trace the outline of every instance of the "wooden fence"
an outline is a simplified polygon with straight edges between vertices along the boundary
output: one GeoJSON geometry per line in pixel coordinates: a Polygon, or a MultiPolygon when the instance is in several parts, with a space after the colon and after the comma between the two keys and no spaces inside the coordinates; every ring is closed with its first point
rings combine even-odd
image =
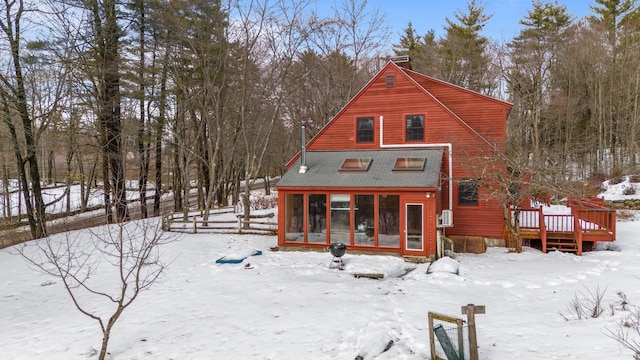
{"type": "Polygon", "coordinates": [[[275,214],[271,213],[258,215],[251,215],[248,221],[244,221],[244,215],[240,214],[235,215],[235,219],[221,219],[220,215],[233,213],[232,209],[223,211],[211,212],[208,219],[204,220],[204,215],[201,211],[193,212],[188,212],[186,219],[183,213],[172,213],[163,217],[163,230],[168,231],[197,233],[201,232],[227,233],[250,234],[260,234],[273,235],[277,234],[277,222],[268,220],[275,218],[275,214]]]}

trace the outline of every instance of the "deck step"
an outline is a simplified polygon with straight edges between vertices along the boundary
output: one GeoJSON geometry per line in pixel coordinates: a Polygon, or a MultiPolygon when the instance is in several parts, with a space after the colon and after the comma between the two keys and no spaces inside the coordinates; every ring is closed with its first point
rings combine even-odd
{"type": "Polygon", "coordinates": [[[550,239],[547,239],[547,245],[546,247],[548,251],[558,250],[564,252],[578,252],[578,248],[577,244],[574,239],[562,238],[554,238],[550,239]]]}

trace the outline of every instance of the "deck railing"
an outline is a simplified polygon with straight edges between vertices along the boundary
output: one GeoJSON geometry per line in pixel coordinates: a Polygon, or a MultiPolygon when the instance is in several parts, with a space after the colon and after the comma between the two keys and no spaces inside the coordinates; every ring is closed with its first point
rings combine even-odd
{"type": "Polygon", "coordinates": [[[575,211],[579,219],[583,221],[582,226],[585,231],[598,231],[611,232],[615,233],[616,213],[614,210],[606,209],[579,209],[575,211]]]}
{"type": "Polygon", "coordinates": [[[544,215],[545,223],[547,230],[551,232],[564,233],[574,233],[574,216],[567,214],[548,214],[544,215]]]}
{"type": "MultiPolygon", "coordinates": [[[[597,203],[573,202],[574,207],[571,210],[571,214],[543,214],[542,207],[538,208],[521,208],[519,214],[519,224],[520,230],[530,238],[539,238],[542,243],[542,250],[546,251],[547,236],[551,233],[567,235],[572,234],[576,243],[578,255],[582,253],[582,241],[614,241],[616,230],[616,211],[601,207],[597,203]],[[578,204],[585,205],[580,208],[578,204]]],[[[514,213],[512,210],[510,221],[514,224],[514,213]]]]}
{"type": "MultiPolygon", "coordinates": [[[[541,208],[521,208],[519,215],[519,226],[521,230],[533,230],[538,231],[540,228],[540,218],[543,216],[541,208]]],[[[514,221],[514,214],[512,210],[511,215],[511,223],[515,225],[513,219],[514,221]]]]}

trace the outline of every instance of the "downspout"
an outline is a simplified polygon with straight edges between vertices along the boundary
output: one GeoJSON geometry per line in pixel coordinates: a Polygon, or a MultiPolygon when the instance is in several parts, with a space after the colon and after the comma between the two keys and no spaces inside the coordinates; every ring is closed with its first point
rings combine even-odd
{"type": "Polygon", "coordinates": [[[449,210],[454,210],[452,209],[453,199],[453,188],[452,165],[452,144],[450,143],[417,144],[384,144],[384,133],[383,116],[379,116],[380,136],[380,148],[423,148],[446,147],[448,150],[448,172],[449,180],[448,178],[449,186],[449,210]]]}

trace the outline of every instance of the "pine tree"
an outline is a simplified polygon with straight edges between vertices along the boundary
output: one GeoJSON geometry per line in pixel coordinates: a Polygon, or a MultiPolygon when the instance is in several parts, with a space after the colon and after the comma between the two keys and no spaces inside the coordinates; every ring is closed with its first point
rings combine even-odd
{"type": "Polygon", "coordinates": [[[485,13],[484,8],[478,4],[476,0],[472,0],[467,6],[467,13],[462,13],[458,10],[454,15],[456,21],[446,18],[447,25],[445,29],[446,33],[440,43],[443,59],[442,71],[445,76],[444,80],[478,92],[487,93],[494,87],[493,81],[488,77],[490,62],[486,51],[489,40],[480,33],[492,16],[485,13]]]}

